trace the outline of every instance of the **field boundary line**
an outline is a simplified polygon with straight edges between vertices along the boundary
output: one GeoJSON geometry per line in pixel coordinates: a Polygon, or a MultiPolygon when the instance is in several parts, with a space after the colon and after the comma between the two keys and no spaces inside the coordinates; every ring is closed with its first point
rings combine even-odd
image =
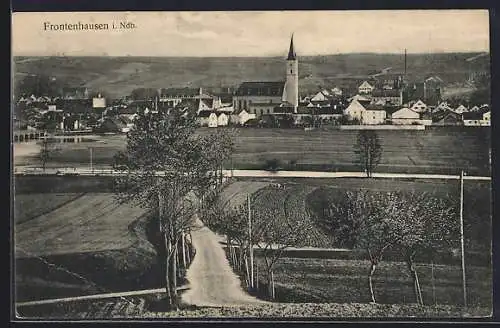
{"type": "MultiPolygon", "coordinates": [[[[151,289],[134,291],[120,292],[100,294],[80,296],[70,297],[66,298],[50,299],[36,301],[20,302],[16,302],[16,307],[27,306],[31,306],[49,304],[87,300],[103,299],[112,298],[118,298],[131,296],[135,296],[146,295],[165,292],[165,288],[159,288],[157,289],[151,289]]],[[[188,285],[177,287],[178,292],[189,289],[188,285]]]]}
{"type": "MultiPolygon", "coordinates": [[[[41,216],[46,215],[56,210],[61,208],[66,205],[82,197],[88,193],[83,192],[85,193],[76,193],[74,194],[78,194],[73,198],[67,200],[55,207],[44,211],[40,214],[35,215],[27,219],[22,222],[16,223],[16,225],[20,224],[19,225],[24,223],[35,219],[41,216]]],[[[15,203],[15,198],[16,196],[14,194],[14,201],[15,203]]],[[[60,194],[62,193],[57,193],[60,194]]]]}

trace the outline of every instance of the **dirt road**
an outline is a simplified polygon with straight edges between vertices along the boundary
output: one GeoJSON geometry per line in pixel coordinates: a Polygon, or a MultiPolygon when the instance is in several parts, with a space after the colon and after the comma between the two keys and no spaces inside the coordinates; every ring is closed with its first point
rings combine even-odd
{"type": "Polygon", "coordinates": [[[196,250],[196,254],[187,272],[187,278],[190,289],[182,295],[183,302],[194,305],[201,306],[226,306],[252,304],[264,304],[265,302],[246,294],[242,289],[239,279],[233,271],[230,266],[217,236],[197,218],[197,228],[192,231],[193,244],[196,250]]]}

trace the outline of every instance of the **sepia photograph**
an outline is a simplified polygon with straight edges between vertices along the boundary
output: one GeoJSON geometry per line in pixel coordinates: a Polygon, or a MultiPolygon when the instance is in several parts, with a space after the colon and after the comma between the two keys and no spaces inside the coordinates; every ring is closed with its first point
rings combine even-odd
{"type": "Polygon", "coordinates": [[[490,17],[488,10],[430,10],[282,11],[19,12],[12,13],[11,192],[12,320],[46,321],[63,320],[294,320],[392,320],[487,319],[493,316],[490,17]]]}

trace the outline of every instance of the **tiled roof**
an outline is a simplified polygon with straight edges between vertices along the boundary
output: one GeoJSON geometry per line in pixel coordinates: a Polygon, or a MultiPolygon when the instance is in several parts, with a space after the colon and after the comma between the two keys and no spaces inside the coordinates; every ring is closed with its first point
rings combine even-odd
{"type": "Polygon", "coordinates": [[[281,97],[283,93],[285,82],[281,81],[274,81],[272,82],[244,82],[241,84],[236,92],[236,95],[245,96],[245,95],[258,96],[277,96],[281,97]]]}

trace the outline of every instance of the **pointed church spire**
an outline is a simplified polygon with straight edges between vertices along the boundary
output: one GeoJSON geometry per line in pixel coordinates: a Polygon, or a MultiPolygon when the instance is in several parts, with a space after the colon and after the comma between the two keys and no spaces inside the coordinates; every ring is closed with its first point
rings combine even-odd
{"type": "Polygon", "coordinates": [[[292,34],[290,44],[290,46],[288,55],[287,60],[296,60],[296,54],[294,49],[293,40],[293,32],[292,34]]]}

